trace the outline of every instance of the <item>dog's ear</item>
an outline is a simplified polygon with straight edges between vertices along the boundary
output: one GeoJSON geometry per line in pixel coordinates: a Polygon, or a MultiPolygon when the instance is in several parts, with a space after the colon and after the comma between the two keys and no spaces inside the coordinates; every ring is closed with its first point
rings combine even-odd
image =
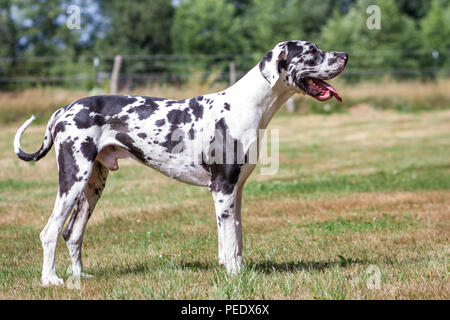
{"type": "Polygon", "coordinates": [[[284,41],[283,43],[277,44],[272,50],[267,53],[259,64],[259,68],[262,75],[270,84],[271,88],[273,88],[278,80],[281,72],[281,68],[286,62],[286,58],[287,54],[286,49],[284,41]]]}

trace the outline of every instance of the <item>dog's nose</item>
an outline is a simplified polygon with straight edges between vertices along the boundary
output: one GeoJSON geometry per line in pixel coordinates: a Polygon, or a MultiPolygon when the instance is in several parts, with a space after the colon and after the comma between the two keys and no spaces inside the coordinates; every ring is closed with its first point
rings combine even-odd
{"type": "Polygon", "coordinates": [[[340,58],[341,58],[345,61],[349,60],[348,59],[348,54],[344,52],[337,52],[337,56],[340,58]]]}

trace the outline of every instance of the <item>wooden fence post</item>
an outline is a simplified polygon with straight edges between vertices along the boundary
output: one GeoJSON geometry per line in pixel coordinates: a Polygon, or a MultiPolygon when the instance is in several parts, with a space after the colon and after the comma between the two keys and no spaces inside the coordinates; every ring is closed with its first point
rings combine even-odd
{"type": "Polygon", "coordinates": [[[234,84],[236,81],[235,63],[234,61],[230,61],[232,62],[229,62],[229,77],[230,85],[234,84]]]}
{"type": "Polygon", "coordinates": [[[121,55],[116,55],[114,59],[113,71],[112,72],[110,83],[110,93],[113,94],[117,94],[118,88],[119,76],[122,59],[121,55]]]}

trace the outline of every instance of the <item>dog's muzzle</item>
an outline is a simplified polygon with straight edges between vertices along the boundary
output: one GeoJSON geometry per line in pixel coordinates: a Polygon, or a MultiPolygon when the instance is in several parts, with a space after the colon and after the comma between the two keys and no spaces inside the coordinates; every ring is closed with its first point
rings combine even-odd
{"type": "Polygon", "coordinates": [[[311,96],[320,101],[326,101],[334,97],[340,102],[342,102],[342,99],[334,87],[325,81],[333,78],[340,74],[345,68],[348,60],[348,53],[336,53],[338,60],[339,66],[337,71],[333,73],[328,77],[322,79],[310,77],[302,77],[296,81],[297,86],[305,93],[311,96]]]}

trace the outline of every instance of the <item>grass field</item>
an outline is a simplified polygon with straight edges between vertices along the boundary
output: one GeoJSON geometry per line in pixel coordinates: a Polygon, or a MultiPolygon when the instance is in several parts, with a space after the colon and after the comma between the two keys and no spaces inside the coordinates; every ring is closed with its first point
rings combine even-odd
{"type": "MultiPolygon", "coordinates": [[[[18,123],[0,125],[2,135],[0,145],[0,299],[359,299],[450,299],[449,270],[450,198],[450,110],[405,113],[377,110],[362,104],[352,107],[350,111],[331,115],[287,115],[282,113],[273,120],[270,127],[280,129],[280,168],[277,176],[261,176],[257,168],[245,187],[243,205],[244,258],[248,268],[236,277],[229,277],[222,267],[218,267],[215,215],[208,190],[175,182],[148,168],[123,160],[119,171],[110,174],[106,188],[88,225],[83,245],[84,269],[95,277],[81,281],[81,291],[64,288],[41,288],[39,283],[42,255],[39,234],[50,214],[57,189],[57,171],[53,152],[34,165],[17,160],[11,145],[18,123]],[[374,277],[379,270],[379,286],[371,287],[374,277]]],[[[45,127],[36,125],[29,128],[22,141],[25,151],[35,151],[40,145],[45,127]]],[[[59,241],[56,258],[58,274],[67,280],[66,270],[70,261],[64,241],[59,241]]]]}

